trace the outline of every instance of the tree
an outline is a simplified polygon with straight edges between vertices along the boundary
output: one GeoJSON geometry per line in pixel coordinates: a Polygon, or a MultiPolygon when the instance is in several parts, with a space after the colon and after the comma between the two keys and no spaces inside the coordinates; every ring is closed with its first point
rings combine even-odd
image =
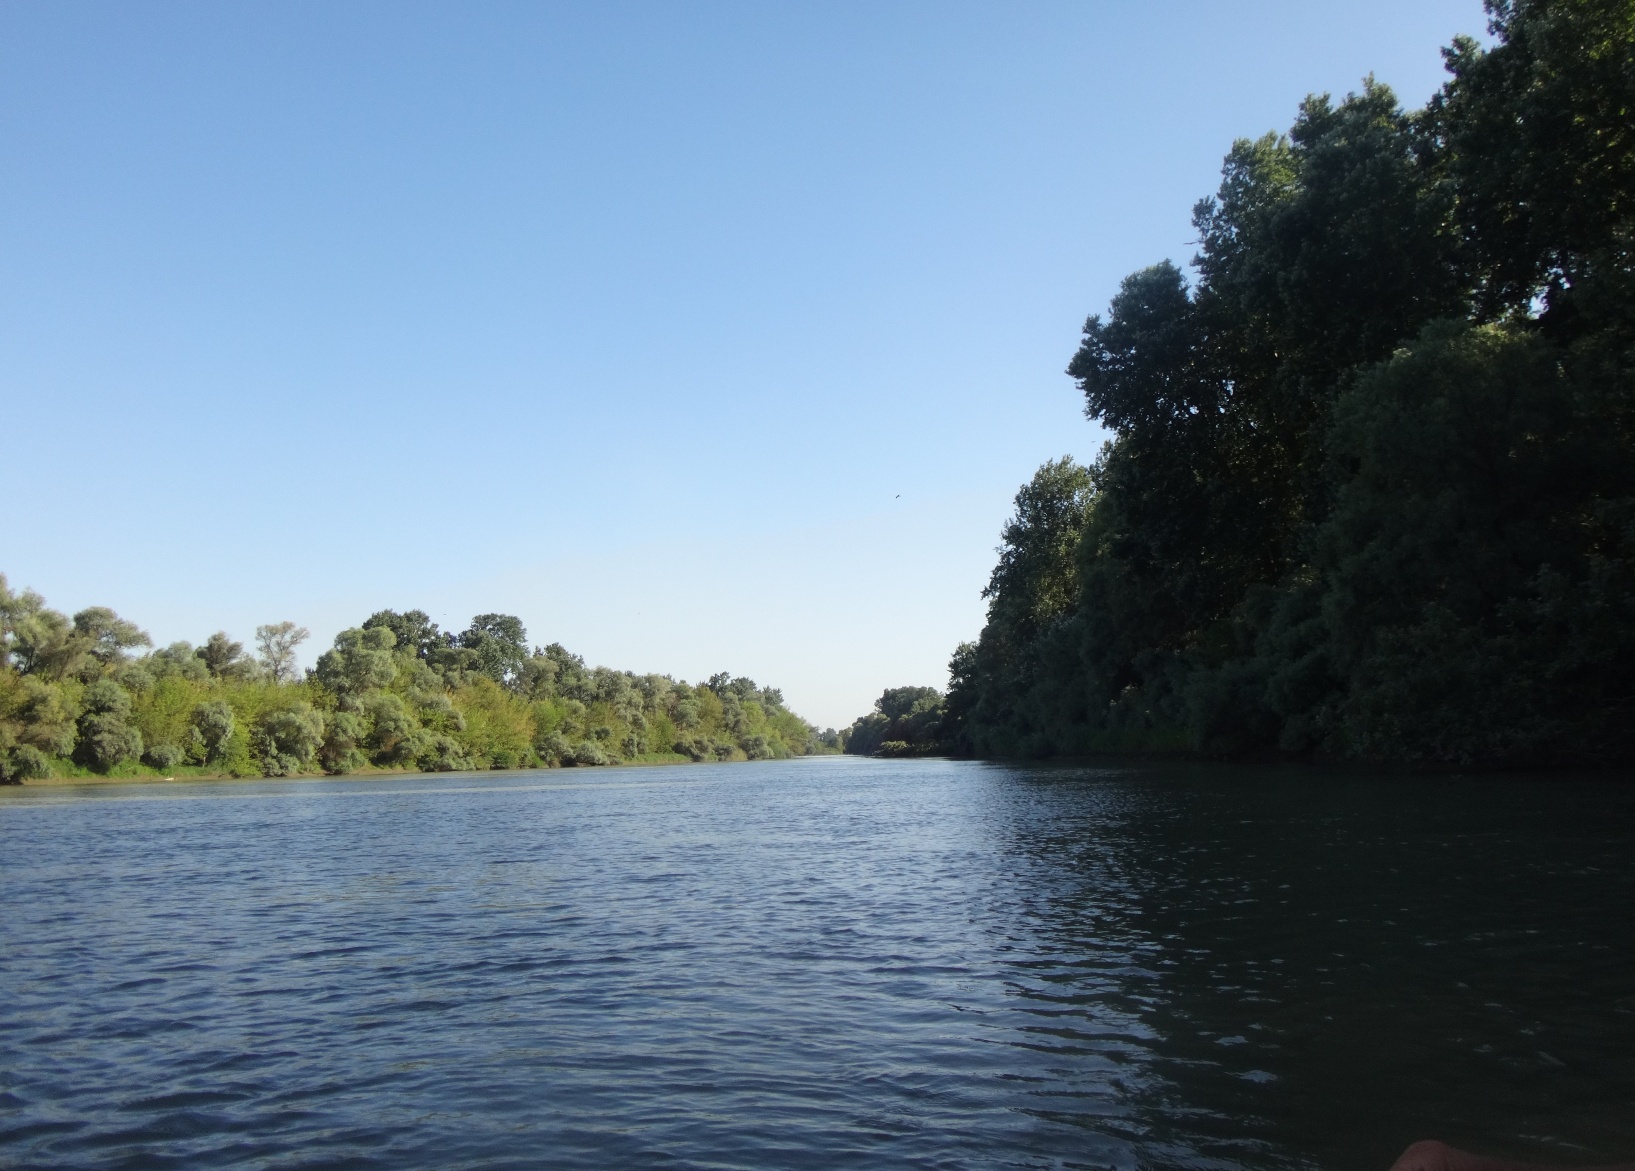
{"type": "Polygon", "coordinates": [[[516,678],[529,656],[525,629],[520,619],[510,615],[490,613],[474,616],[468,629],[459,636],[459,645],[475,654],[479,671],[496,682],[507,683],[516,678]]]}
{"type": "Polygon", "coordinates": [[[243,644],[231,640],[225,632],[218,631],[210,636],[205,645],[194,651],[197,658],[203,662],[211,675],[218,678],[244,675],[251,665],[245,658],[243,644]]]}
{"type": "Polygon", "coordinates": [[[368,743],[378,761],[383,763],[400,764],[412,761],[421,751],[422,745],[416,734],[421,731],[419,723],[400,697],[392,692],[376,691],[363,700],[362,710],[369,723],[368,743]]]}
{"type": "Polygon", "coordinates": [[[145,657],[143,661],[156,679],[178,676],[198,682],[205,682],[213,678],[207,663],[200,655],[200,650],[193,647],[189,641],[181,640],[160,649],[145,657]]]}
{"type": "Polygon", "coordinates": [[[261,760],[264,774],[268,776],[286,776],[305,771],[310,768],[322,743],[325,723],[322,715],[303,701],[294,705],[267,713],[259,721],[253,737],[254,750],[261,760]]]}
{"type": "Polygon", "coordinates": [[[1320,746],[1336,754],[1466,765],[1560,761],[1606,763],[1635,756],[1635,660],[1635,477],[1628,438],[1607,427],[1609,388],[1568,360],[1535,330],[1444,322],[1359,379],[1337,404],[1329,447],[1347,473],[1330,519],[1312,535],[1313,584],[1290,595],[1269,626],[1260,657],[1270,703],[1284,722],[1286,747],[1320,746]]]}
{"type": "Polygon", "coordinates": [[[1635,106],[1635,8],[1625,0],[1489,0],[1490,29],[1498,41],[1490,50],[1463,36],[1444,53],[1452,79],[1428,107],[1430,122],[1439,139],[1439,166],[1458,195],[1455,218],[1479,279],[1478,305],[1484,317],[1497,318],[1541,294],[1550,311],[1562,311],[1576,289],[1610,266],[1627,268],[1631,216],[1635,213],[1635,137],[1628,132],[1635,106]]]}
{"type": "Polygon", "coordinates": [[[274,624],[261,625],[256,628],[256,639],[262,666],[276,683],[292,681],[296,676],[295,648],[311,636],[307,628],[296,626],[293,622],[285,621],[274,624]]]}
{"type": "Polygon", "coordinates": [[[50,776],[50,765],[45,755],[31,745],[0,743],[0,784],[20,784],[27,780],[44,778],[50,776]]]}
{"type": "Polygon", "coordinates": [[[104,772],[122,761],[139,757],[144,749],[141,733],[129,724],[132,704],[129,694],[114,681],[103,679],[86,686],[82,699],[82,712],[78,722],[78,755],[83,762],[104,772]]]}
{"type": "Polygon", "coordinates": [[[1635,6],[1627,0],[1493,0],[1491,50],[1462,39],[1446,53],[1451,79],[1425,112],[1407,112],[1373,79],[1342,101],[1308,97],[1287,134],[1239,140],[1227,155],[1218,192],[1194,208],[1200,243],[1191,278],[1167,261],[1126,277],[1104,318],[1091,316],[1070,367],[1091,416],[1113,431],[1067,524],[1033,498],[1067,500],[1048,464],[1020,496],[990,588],[988,624],[953,656],[943,736],[976,753],[1045,755],[1110,749],[1287,750],[1448,765],[1628,760],[1634,754],[1635,562],[1635,143],[1635,6]]]}
{"type": "Polygon", "coordinates": [[[728,672],[722,672],[711,676],[706,684],[712,692],[722,697],[733,696],[740,700],[759,700],[763,692],[753,680],[745,676],[734,677],[728,672]]]}
{"type": "Polygon", "coordinates": [[[47,608],[43,597],[33,590],[25,590],[20,594],[12,594],[4,577],[0,575],[0,661],[0,665],[8,666],[23,674],[40,673],[52,648],[67,634],[68,622],[64,616],[47,608]]]}
{"type": "Polygon", "coordinates": [[[845,735],[845,752],[854,755],[889,755],[894,756],[925,755],[943,751],[942,726],[944,711],[942,693],[931,687],[908,686],[886,689],[874,704],[874,711],[855,722],[845,735]]]}
{"type": "Polygon", "coordinates": [[[9,683],[4,705],[7,722],[12,725],[16,740],[54,756],[65,756],[72,753],[77,736],[76,721],[81,709],[69,697],[62,686],[30,675],[1,681],[9,683]]]}
{"type": "Polygon", "coordinates": [[[151,645],[151,638],[134,624],[121,618],[111,609],[104,607],[90,607],[75,614],[73,620],[73,635],[85,653],[105,668],[123,660],[125,651],[131,647],[151,645]]]}
{"type": "Polygon", "coordinates": [[[541,649],[536,648],[536,652],[527,659],[513,681],[514,689],[523,696],[538,699],[545,699],[557,694],[562,665],[558,660],[543,653],[541,649]]]}
{"type": "Polygon", "coordinates": [[[998,563],[981,595],[990,601],[990,617],[1011,629],[1017,638],[1026,639],[1076,605],[1080,587],[1076,552],[1087,518],[1093,491],[1092,474],[1067,456],[1044,464],[1015,497],[1015,512],[1002,529],[998,563]]]}
{"type": "Polygon", "coordinates": [[[438,651],[453,644],[453,637],[441,631],[425,611],[416,609],[400,613],[392,610],[376,611],[362,625],[362,629],[385,628],[393,633],[397,648],[408,651],[423,660],[428,660],[438,651]]]}
{"type": "Polygon", "coordinates": [[[371,764],[438,770],[597,763],[672,751],[706,759],[769,759],[816,750],[816,732],[782,706],[782,694],[744,677],[723,676],[721,696],[662,676],[586,667],[582,658],[553,643],[523,658],[525,629],[513,615],[480,614],[456,645],[420,612],[377,611],[365,627],[342,631],[303,681],[295,679],[294,650],[308,633],[288,622],[257,630],[264,668],[254,668],[254,687],[235,684],[252,673],[242,647],[220,631],[198,648],[182,640],[136,659],[127,651],[148,641],[141,631],[107,608],[93,607],[68,617],[48,608],[37,593],[14,593],[0,577],[0,784],[49,774],[63,756],[104,771],[138,760],[166,772],[184,761],[241,775],[253,767],[271,776],[311,770],[346,772],[371,764]],[[395,629],[416,642],[400,649],[395,629]]]}
{"type": "Polygon", "coordinates": [[[77,613],[72,621],[45,606],[43,597],[28,589],[18,596],[11,593],[0,575],[0,646],[3,650],[4,663],[23,674],[32,674],[53,680],[76,678],[89,683],[126,658],[124,651],[133,646],[152,644],[148,635],[106,607],[91,607],[77,613]]]}
{"type": "Polygon", "coordinates": [[[394,635],[385,626],[366,629],[354,628],[341,631],[335,638],[333,648],[319,657],[313,673],[319,681],[343,698],[360,696],[370,690],[386,686],[396,678],[397,666],[392,652],[395,644],[394,635]]]}
{"type": "Polygon", "coordinates": [[[188,756],[197,764],[210,764],[222,762],[228,755],[235,728],[235,716],[230,705],[223,700],[214,700],[196,706],[190,716],[187,749],[188,756]]]}

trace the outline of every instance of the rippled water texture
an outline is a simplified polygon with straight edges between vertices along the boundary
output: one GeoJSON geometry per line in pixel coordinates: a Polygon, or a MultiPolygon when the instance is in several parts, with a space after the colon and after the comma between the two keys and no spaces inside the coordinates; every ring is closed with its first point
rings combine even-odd
{"type": "Polygon", "coordinates": [[[1635,1156],[1635,788],[1606,779],[1396,779],[1221,767],[1109,769],[826,759],[782,763],[293,783],[174,784],[0,793],[0,1164],[17,1167],[1313,1167],[1381,1171],[1409,1140],[1433,1135],[1486,1151],[1569,1162],[1635,1156]]]}

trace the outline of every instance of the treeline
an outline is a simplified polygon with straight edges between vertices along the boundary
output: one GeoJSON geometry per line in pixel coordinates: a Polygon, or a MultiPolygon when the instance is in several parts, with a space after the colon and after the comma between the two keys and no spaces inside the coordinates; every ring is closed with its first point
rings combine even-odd
{"type": "Polygon", "coordinates": [[[980,639],[957,650],[936,739],[945,750],[982,755],[1052,756],[1115,750],[1287,753],[1429,765],[1601,764],[1635,759],[1635,4],[1626,0],[1503,0],[1489,4],[1492,48],[1462,38],[1444,53],[1451,78],[1425,109],[1409,112],[1373,80],[1341,102],[1309,97],[1288,133],[1234,143],[1217,193],[1193,212],[1201,246],[1189,276],[1168,262],[1128,276],[1104,317],[1091,317],[1068,371],[1111,438],[1090,468],[1053,460],[1020,491],[988,589],[989,611],[980,639]]]}
{"type": "Polygon", "coordinates": [[[946,751],[944,695],[931,687],[906,686],[886,689],[876,701],[873,709],[840,733],[841,746],[847,754],[904,757],[938,754],[946,751]]]}
{"type": "Polygon", "coordinates": [[[557,644],[530,649],[522,621],[510,615],[480,614],[463,633],[442,632],[423,611],[381,611],[340,634],[303,677],[296,677],[295,651],[308,632],[288,622],[258,627],[256,656],[220,632],[196,648],[185,641],[140,654],[151,638],[111,610],[95,606],[67,618],[30,590],[15,595],[0,575],[0,783],[89,773],[270,776],[383,769],[453,770],[592,765],[639,761],[768,759],[839,750],[836,732],[820,733],[786,708],[780,691],[723,673],[695,686],[666,677],[592,668],[557,644]]]}

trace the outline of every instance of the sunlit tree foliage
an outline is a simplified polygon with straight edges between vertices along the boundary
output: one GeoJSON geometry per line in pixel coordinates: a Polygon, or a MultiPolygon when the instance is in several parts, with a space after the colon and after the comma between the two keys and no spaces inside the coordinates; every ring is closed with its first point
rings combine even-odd
{"type": "Polygon", "coordinates": [[[696,687],[667,677],[593,668],[558,644],[529,648],[521,620],[502,614],[481,614],[457,637],[441,632],[423,611],[377,611],[359,627],[341,631],[304,678],[297,678],[295,652],[307,633],[290,621],[258,627],[259,662],[221,631],[197,648],[183,641],[135,658],[130,651],[150,644],[146,634],[105,607],[82,611],[71,619],[53,610],[34,592],[13,593],[0,575],[0,784],[88,772],[121,776],[178,773],[280,776],[375,769],[445,770],[603,765],[630,761],[763,759],[839,750],[837,733],[820,733],[785,708],[781,692],[726,673],[696,687]]]}

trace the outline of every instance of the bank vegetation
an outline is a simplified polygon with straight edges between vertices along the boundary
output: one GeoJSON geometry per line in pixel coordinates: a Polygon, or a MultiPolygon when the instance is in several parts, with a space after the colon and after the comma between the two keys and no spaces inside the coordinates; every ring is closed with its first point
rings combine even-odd
{"type": "Polygon", "coordinates": [[[1450,79],[1424,109],[1409,110],[1372,78],[1342,100],[1308,97],[1288,131],[1234,143],[1218,191],[1193,211],[1199,249],[1187,271],[1167,261],[1127,276],[1105,315],[1091,316],[1068,370],[1109,440],[1090,467],[1053,459],[1019,492],[987,590],[988,618],[979,638],[954,652],[948,694],[893,707],[892,692],[850,732],[857,750],[1037,757],[1128,751],[1342,758],[1423,766],[1605,765],[1635,761],[1635,4],[1627,0],[1504,0],[1490,4],[1492,45],[1461,38],[1444,52],[1450,79]]]}
{"type": "Polygon", "coordinates": [[[289,621],[257,628],[257,654],[219,632],[197,647],[183,641],[155,650],[148,635],[110,609],[95,606],[69,616],[53,610],[34,591],[13,592],[0,575],[0,783],[81,776],[280,776],[396,770],[436,771],[771,759],[839,750],[839,736],[820,732],[786,708],[779,690],[724,673],[694,685],[665,676],[590,667],[558,644],[530,648],[522,621],[504,614],[481,614],[461,633],[441,631],[423,611],[380,611],[339,635],[308,672],[296,671],[296,650],[308,633],[289,621]]]}

